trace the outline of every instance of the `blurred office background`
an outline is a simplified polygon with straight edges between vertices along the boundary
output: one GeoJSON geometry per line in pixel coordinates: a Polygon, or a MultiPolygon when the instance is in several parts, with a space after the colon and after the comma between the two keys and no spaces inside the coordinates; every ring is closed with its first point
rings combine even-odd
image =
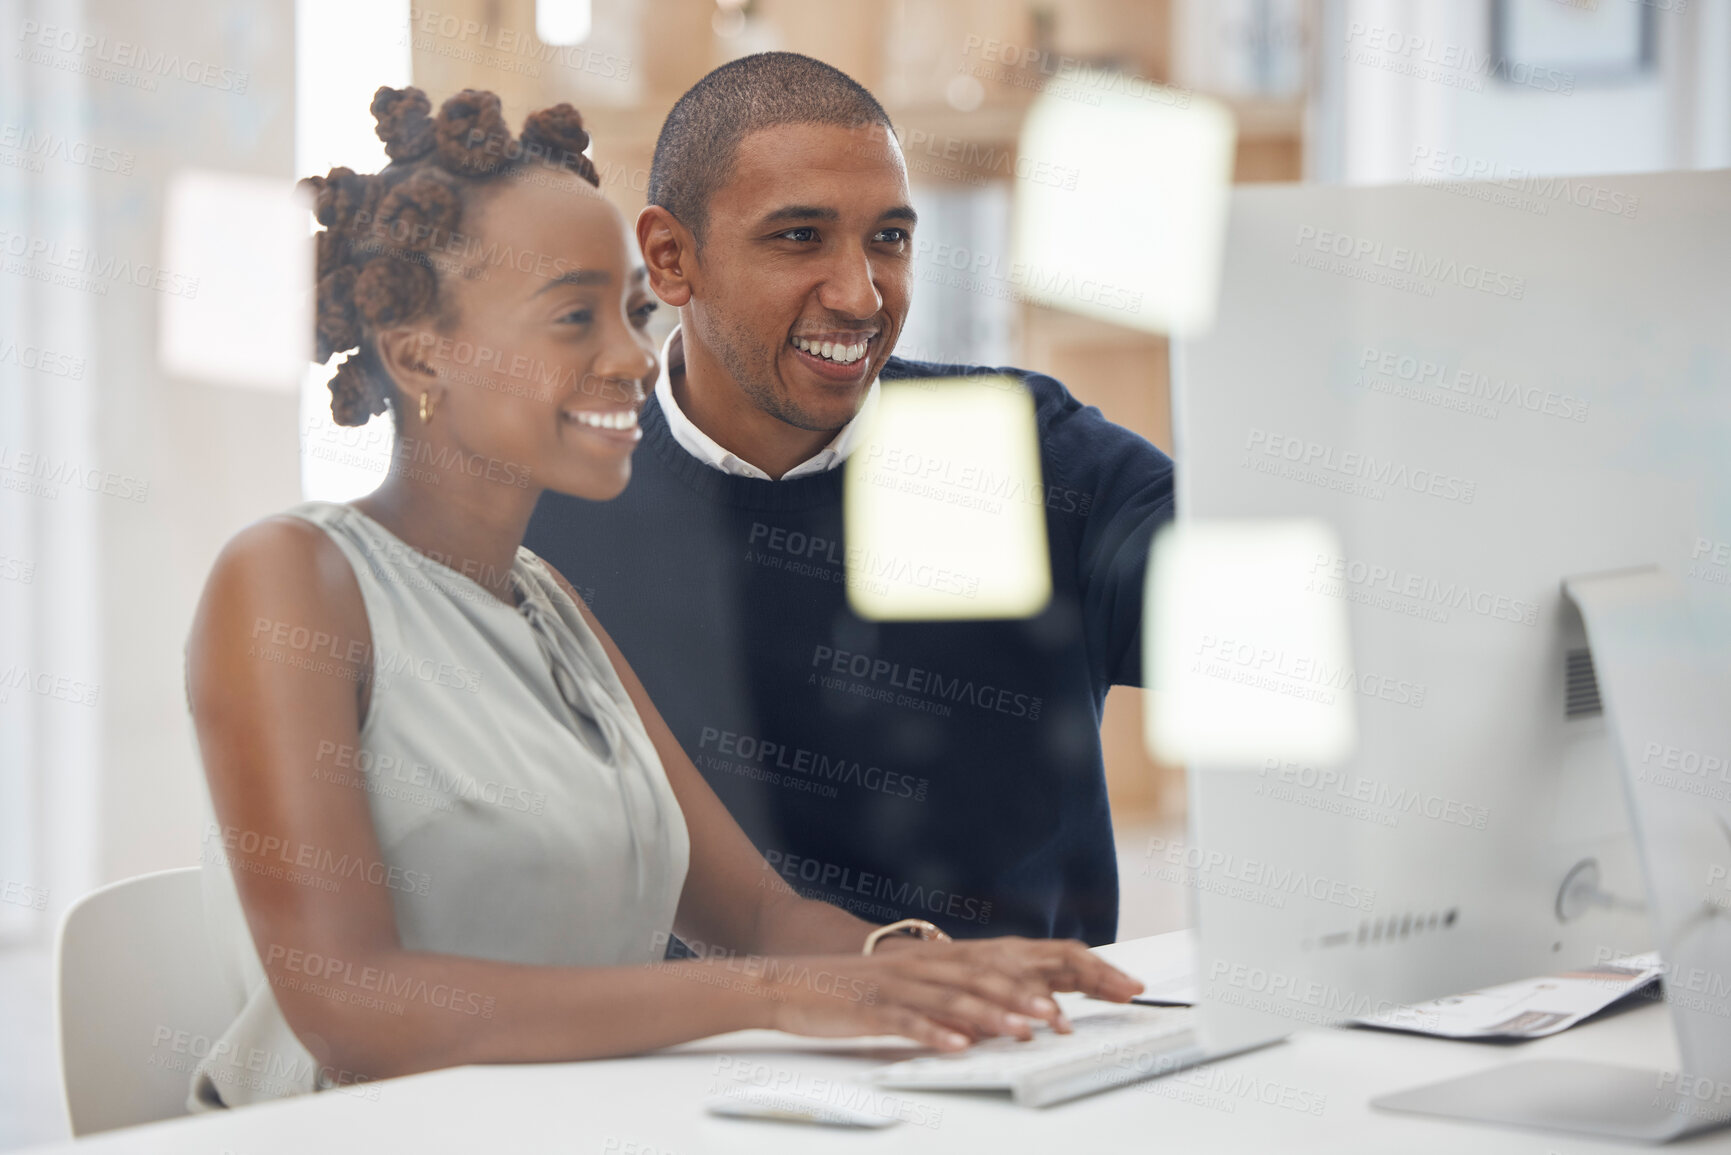
{"type": "MultiPolygon", "coordinates": [[[[182,685],[182,651],[190,615],[216,550],[242,524],[311,496],[344,497],[377,484],[389,435],[330,427],[321,376],[225,376],[164,356],[164,316],[196,299],[175,271],[173,212],[189,175],[291,179],[343,163],[371,170],[384,162],[365,107],[377,85],[416,83],[437,102],[465,86],[498,91],[513,125],[529,110],[566,100],[583,110],[605,193],[630,215],[641,207],[656,133],[671,103],[708,69],[737,55],[774,48],[809,53],[842,68],[880,97],[901,133],[920,220],[916,294],[901,350],[923,358],[1017,365],[1057,375],[1076,395],[1171,451],[1166,343],[1157,337],[1026,303],[1010,277],[1009,214],[1019,181],[1064,179],[1016,149],[1025,111],[1043,88],[1082,104],[1120,73],[1223,99],[1238,119],[1235,180],[1364,183],[1491,178],[1541,212],[1543,176],[1731,166],[1731,0],[437,0],[424,8],[393,0],[0,0],[0,260],[0,795],[0,1148],[62,1135],[50,1039],[46,950],[58,915],[84,891],[119,878],[199,861],[202,782],[182,685]],[[135,274],[65,275],[89,257],[135,274]]],[[[1102,722],[1125,876],[1125,936],[1182,926],[1183,895],[1140,874],[1147,837],[1182,835],[1183,771],[1153,764],[1142,750],[1139,691],[1116,690],[1102,722]]],[[[267,319],[239,317],[227,326],[240,345],[272,339],[267,319]]],[[[1100,245],[1134,221],[1100,220],[1100,245]]]]}

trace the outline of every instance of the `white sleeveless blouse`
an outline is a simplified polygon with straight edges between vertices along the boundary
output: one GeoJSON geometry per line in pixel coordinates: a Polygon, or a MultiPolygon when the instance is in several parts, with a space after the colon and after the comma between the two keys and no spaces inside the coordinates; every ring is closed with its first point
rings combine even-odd
{"type": "MultiPolygon", "coordinates": [[[[318,847],[282,847],[268,868],[327,889],[382,880],[389,887],[403,948],[525,964],[573,967],[642,964],[661,959],[688,868],[689,844],[685,821],[645,728],[598,639],[538,556],[520,547],[511,571],[521,604],[513,609],[466,576],[417,552],[353,506],[311,501],[287,511],[324,528],[350,560],[361,591],[371,633],[372,692],[356,750],[323,743],[309,774],[334,788],[362,790],[369,804],[383,862],[347,862],[318,847]]],[[[353,1082],[305,1047],[283,1020],[245,919],[229,869],[229,853],[251,847],[248,832],[223,829],[208,823],[204,861],[207,926],[239,1015],[195,1067],[188,1106],[194,1110],[244,1104],[353,1082]]],[[[402,1013],[407,1002],[427,1003],[487,1026],[489,993],[422,987],[339,960],[290,955],[288,943],[261,947],[287,964],[288,981],[343,1003],[360,1019],[402,1013]]],[[[322,659],[310,640],[268,629],[255,631],[259,658],[305,665],[322,659]]]]}

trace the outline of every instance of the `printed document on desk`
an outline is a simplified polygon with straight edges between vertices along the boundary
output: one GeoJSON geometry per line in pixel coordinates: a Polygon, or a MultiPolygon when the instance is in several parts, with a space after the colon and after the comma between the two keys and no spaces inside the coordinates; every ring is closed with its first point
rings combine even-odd
{"type": "Polygon", "coordinates": [[[1663,971],[1657,953],[1621,958],[1600,966],[1506,984],[1399,1008],[1355,1021],[1360,1025],[1458,1039],[1533,1039],[1558,1033],[1656,982],[1663,971]]]}
{"type": "MultiPolygon", "coordinates": [[[[1385,1013],[1356,1020],[1359,1025],[1455,1039],[1533,1039],[1561,1032],[1659,980],[1663,967],[1656,952],[1618,958],[1600,966],[1524,980],[1393,1009],[1385,1013]]],[[[1194,939],[1189,930],[1097,947],[1100,957],[1142,981],[1146,988],[1135,1002],[1180,1007],[1195,1004],[1194,939]]]]}
{"type": "Polygon", "coordinates": [[[1116,943],[1094,948],[1094,952],[1107,962],[1144,983],[1145,989],[1134,1001],[1138,1003],[1171,1006],[1187,1006],[1195,1004],[1195,939],[1192,931],[1185,930],[1116,943]]]}

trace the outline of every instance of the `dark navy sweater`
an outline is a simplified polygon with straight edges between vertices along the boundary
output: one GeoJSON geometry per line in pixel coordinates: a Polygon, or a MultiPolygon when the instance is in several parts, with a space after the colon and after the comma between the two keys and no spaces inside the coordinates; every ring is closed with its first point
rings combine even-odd
{"type": "Polygon", "coordinates": [[[569,578],[620,647],[686,752],[770,863],[801,893],[837,903],[872,922],[924,916],[959,938],[1004,934],[1114,941],[1119,886],[1098,729],[1108,686],[1140,683],[1143,576],[1152,533],[1173,513],[1173,463],[1159,449],[1081,404],[1053,378],[1014,370],[927,364],[891,358],[881,379],[1004,373],[1023,378],[1036,400],[1044,491],[1007,497],[1045,504],[1053,584],[1050,607],[1030,620],[874,624],[854,616],[846,603],[841,469],[781,482],[731,476],[704,464],[678,445],[653,397],[641,415],[643,434],[627,490],[615,501],[597,503],[548,492],[538,504],[524,543],[569,578]]]}

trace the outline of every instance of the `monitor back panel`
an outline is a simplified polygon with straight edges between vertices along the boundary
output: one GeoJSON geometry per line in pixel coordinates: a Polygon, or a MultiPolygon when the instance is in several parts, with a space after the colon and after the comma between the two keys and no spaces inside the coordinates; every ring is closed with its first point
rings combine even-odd
{"type": "MultiPolygon", "coordinates": [[[[1731,172],[1524,180],[1522,191],[1500,185],[1246,188],[1234,193],[1217,325],[1205,336],[1173,347],[1180,518],[1323,517],[1340,532],[1340,555],[1315,559],[1312,593],[1348,605],[1353,666],[1323,669],[1297,655],[1196,654],[1204,669],[1232,678],[1251,660],[1269,693],[1354,694],[1360,739],[1351,758],[1323,767],[1292,759],[1191,767],[1192,847],[1187,857],[1201,934],[1199,988],[1205,1003],[1246,1031],[1355,1017],[1386,1006],[1582,965],[1651,945],[1620,773],[1585,656],[1585,633],[1560,588],[1564,576],[1654,564],[1675,575],[1702,606],[1731,606],[1731,172]]],[[[1678,790],[1714,789],[1679,774],[1678,790]]]]}

